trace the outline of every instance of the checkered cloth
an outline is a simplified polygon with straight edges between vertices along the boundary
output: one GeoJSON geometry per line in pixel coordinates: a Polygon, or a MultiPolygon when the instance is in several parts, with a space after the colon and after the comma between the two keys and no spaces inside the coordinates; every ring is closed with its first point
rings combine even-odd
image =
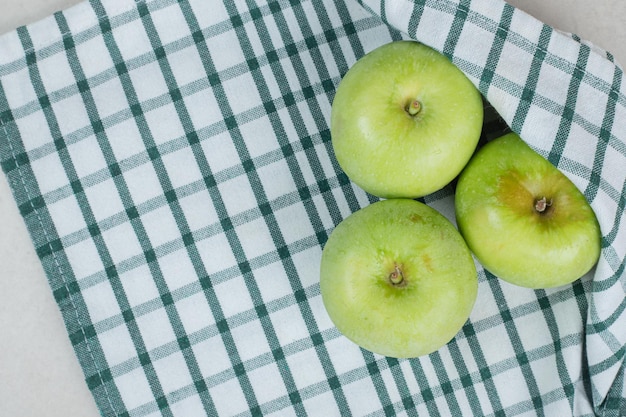
{"type": "MultiPolygon", "coordinates": [[[[558,32],[500,0],[365,0],[276,0],[264,1],[171,0],[92,0],[0,37],[0,160],[45,270],[88,385],[103,416],[390,416],[394,415],[493,416],[625,416],[626,272],[626,100],[623,73],[610,56],[574,36],[558,32]],[[509,127],[569,176],[590,201],[601,223],[603,248],[598,267],[573,285],[538,291],[508,285],[480,268],[478,300],[468,323],[448,345],[428,356],[406,361],[384,357],[362,350],[343,337],[331,323],[321,302],[318,273],[322,246],[335,226],[352,212],[376,200],[351,183],[334,160],[328,126],[332,97],[342,76],[359,57],[385,42],[414,38],[444,53],[467,74],[502,118],[486,117],[485,134],[498,135],[509,127]]],[[[452,185],[422,200],[454,221],[452,185]]]]}

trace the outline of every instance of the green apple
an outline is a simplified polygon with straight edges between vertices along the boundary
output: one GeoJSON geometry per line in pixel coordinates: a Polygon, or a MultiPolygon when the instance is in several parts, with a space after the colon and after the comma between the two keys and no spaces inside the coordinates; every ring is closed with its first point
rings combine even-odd
{"type": "Polygon", "coordinates": [[[520,286],[534,288],[556,287],[570,283],[581,277],[595,265],[599,257],[601,246],[600,228],[594,212],[584,196],[568,178],[546,159],[533,150],[514,132],[493,140],[482,147],[470,161],[458,179],[455,197],[455,204],[457,223],[460,231],[472,251],[483,266],[501,279],[520,286]]]}
{"type": "Polygon", "coordinates": [[[331,108],[331,141],[337,161],[348,177],[368,193],[385,198],[417,198],[441,189],[457,176],[475,151],[481,133],[483,118],[483,105],[480,93],[464,74],[445,56],[425,45],[412,41],[396,41],[381,46],[362,57],[350,68],[338,86],[331,108]]]}
{"type": "Polygon", "coordinates": [[[477,272],[471,253],[457,230],[448,219],[430,207],[417,201],[408,199],[391,199],[374,203],[350,215],[334,229],[324,247],[321,260],[320,285],[323,302],[330,318],[341,333],[358,345],[374,353],[399,358],[417,357],[435,351],[450,341],[468,319],[477,295],[477,272]]]}

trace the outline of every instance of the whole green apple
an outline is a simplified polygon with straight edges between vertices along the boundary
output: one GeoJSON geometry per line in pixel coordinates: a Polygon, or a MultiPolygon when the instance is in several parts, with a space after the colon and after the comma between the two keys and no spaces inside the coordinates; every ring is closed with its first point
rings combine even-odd
{"type": "Polygon", "coordinates": [[[441,189],[457,176],[475,151],[481,133],[483,118],[483,105],[480,93],[464,74],[445,56],[425,45],[412,41],[398,41],[386,44],[370,52],[356,62],[341,80],[332,104],[331,117],[331,140],[337,161],[348,177],[364,190],[376,196],[387,198],[399,197],[416,198],[441,189]]]}
{"type": "Polygon", "coordinates": [[[455,227],[442,215],[425,204],[410,199],[391,199],[374,203],[350,215],[333,230],[322,252],[320,286],[324,305],[331,319],[341,333],[358,345],[372,352],[396,358],[416,357],[434,352],[452,339],[468,319],[477,295],[477,273],[471,253],[455,227]]]}
{"type": "Polygon", "coordinates": [[[455,204],[457,223],[460,231],[472,251],[485,268],[503,280],[523,287],[544,288],[555,287],[570,283],[581,277],[595,265],[599,257],[601,246],[601,236],[598,222],[594,213],[584,196],[568,178],[547,160],[533,150],[515,133],[510,133],[488,143],[477,152],[460,175],[455,196],[455,204]]]}

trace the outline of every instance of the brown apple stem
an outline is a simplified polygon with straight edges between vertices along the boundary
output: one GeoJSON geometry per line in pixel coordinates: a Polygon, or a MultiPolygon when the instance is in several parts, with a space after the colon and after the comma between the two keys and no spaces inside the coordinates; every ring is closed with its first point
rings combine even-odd
{"type": "Polygon", "coordinates": [[[416,99],[411,101],[407,107],[406,111],[407,111],[409,115],[414,116],[420,112],[421,108],[421,103],[416,99]]]}
{"type": "Polygon", "coordinates": [[[389,275],[389,281],[390,281],[392,285],[397,286],[402,284],[404,280],[404,276],[400,268],[396,263],[394,271],[389,275]]]}
{"type": "Polygon", "coordinates": [[[544,196],[535,201],[535,205],[534,207],[537,212],[541,214],[545,212],[552,204],[552,199],[549,200],[544,196]]]}

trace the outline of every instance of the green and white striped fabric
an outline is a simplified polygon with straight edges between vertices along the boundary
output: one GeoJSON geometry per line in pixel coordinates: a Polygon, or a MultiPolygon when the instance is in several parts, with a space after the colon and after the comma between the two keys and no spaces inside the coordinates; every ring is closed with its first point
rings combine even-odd
{"type": "MultiPolygon", "coordinates": [[[[455,416],[625,416],[626,272],[626,97],[622,71],[609,55],[570,35],[558,32],[500,0],[272,0],[266,1],[169,0],[92,0],[0,37],[0,160],[51,286],[88,385],[103,416],[455,416]],[[504,121],[486,120],[485,134],[499,134],[508,126],[573,180],[593,205],[602,227],[603,251],[597,268],[574,284],[550,290],[530,290],[506,284],[480,268],[478,300],[468,323],[450,344],[428,356],[406,361],[376,355],[354,346],[332,326],[320,299],[318,270],[322,247],[334,227],[352,212],[376,200],[351,183],[334,161],[328,125],[332,98],[342,76],[358,58],[383,43],[408,38],[419,40],[444,53],[467,74],[504,121]]],[[[452,185],[422,200],[454,221],[452,185]]]]}

